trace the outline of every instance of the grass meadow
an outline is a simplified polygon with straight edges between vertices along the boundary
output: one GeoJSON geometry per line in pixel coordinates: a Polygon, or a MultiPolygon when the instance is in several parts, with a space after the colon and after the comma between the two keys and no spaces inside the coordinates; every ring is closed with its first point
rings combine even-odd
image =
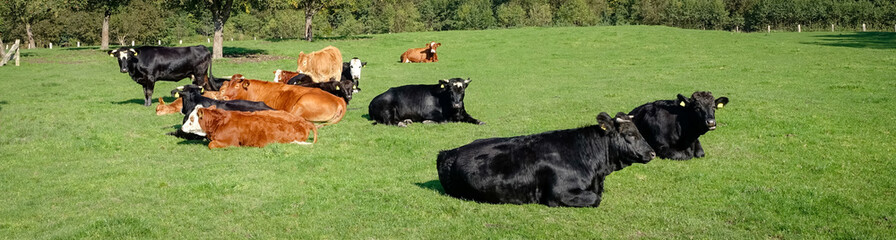
{"type": "MultiPolygon", "coordinates": [[[[95,47],[23,50],[21,67],[0,67],[0,238],[18,239],[125,238],[194,239],[198,238],[443,239],[503,239],[674,238],[759,239],[846,238],[893,239],[896,232],[896,33],[738,33],[645,26],[545,28],[366,35],[348,39],[245,41],[225,41],[225,52],[230,58],[213,62],[214,75],[220,77],[239,73],[253,79],[272,80],[274,69],[294,70],[297,53],[318,50],[330,44],[341,49],[344,58],[359,57],[368,63],[362,74],[361,87],[342,122],[321,129],[318,143],[311,147],[288,144],[209,150],[203,141],[188,141],[165,135],[180,125],[181,115],[155,116],[154,107],[142,107],[142,88],[117,70],[117,61],[95,47]],[[627,112],[642,104],[700,90],[730,98],[730,104],[716,112],[719,128],[700,138],[708,156],[688,161],[657,160],[618,171],[607,177],[603,203],[599,208],[551,208],[539,205],[495,205],[459,200],[443,194],[435,168],[436,153],[482,138],[516,136],[594,124],[598,112],[627,112]],[[455,123],[436,125],[414,124],[407,128],[373,125],[366,117],[369,100],[391,87],[409,84],[428,84],[450,77],[472,78],[465,100],[468,112],[488,125],[455,123]],[[399,64],[399,55],[409,48],[422,46],[432,40],[442,43],[437,64],[399,64]]],[[[157,83],[155,97],[170,101],[169,90],[190,81],[157,83]]]]}

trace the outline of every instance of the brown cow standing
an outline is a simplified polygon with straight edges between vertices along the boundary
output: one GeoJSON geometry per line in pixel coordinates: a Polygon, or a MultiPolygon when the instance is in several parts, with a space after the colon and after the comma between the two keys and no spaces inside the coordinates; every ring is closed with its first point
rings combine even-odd
{"type": "Polygon", "coordinates": [[[341,98],[317,88],[311,88],[259,80],[244,79],[242,75],[238,74],[233,76],[229,83],[224,84],[221,88],[221,92],[224,96],[224,100],[233,100],[237,99],[263,102],[272,108],[289,112],[300,116],[309,121],[326,125],[338,123],[344,116],[346,109],[346,102],[341,98]]]}
{"type": "Polygon", "coordinates": [[[210,141],[208,145],[209,149],[222,148],[232,146],[244,146],[263,147],[270,143],[291,143],[306,144],[310,131],[314,132],[314,144],[317,140],[317,129],[313,124],[298,116],[284,111],[259,111],[253,112],[227,111],[218,109],[214,106],[207,108],[203,108],[198,104],[181,129],[185,132],[206,136],[210,141]]]}
{"type": "Polygon", "coordinates": [[[321,50],[307,54],[300,52],[297,62],[297,72],[311,76],[314,82],[318,82],[339,81],[342,74],[343,66],[342,61],[342,55],[339,49],[332,46],[328,46],[321,50]]]}
{"type": "Polygon", "coordinates": [[[436,51],[437,47],[441,46],[441,43],[431,42],[423,48],[413,48],[408,50],[401,55],[401,62],[404,63],[412,62],[419,63],[438,62],[438,57],[436,51]]]}

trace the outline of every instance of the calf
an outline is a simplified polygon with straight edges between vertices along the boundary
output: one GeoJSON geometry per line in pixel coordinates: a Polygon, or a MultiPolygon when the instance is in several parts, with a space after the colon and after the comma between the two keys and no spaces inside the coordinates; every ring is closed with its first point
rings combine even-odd
{"type": "Polygon", "coordinates": [[[536,203],[551,206],[586,207],[598,207],[601,202],[605,177],[634,163],[647,163],[656,155],[638,132],[630,117],[620,112],[613,120],[607,113],[603,112],[597,116],[598,125],[589,126],[575,129],[560,130],[531,135],[505,138],[480,139],[466,145],[453,149],[439,152],[437,159],[437,169],[440,181],[446,194],[454,197],[489,203],[506,203],[519,204],[536,203]]]}
{"type": "Polygon", "coordinates": [[[369,104],[369,116],[377,123],[404,127],[413,122],[422,122],[426,123],[433,122],[441,123],[448,122],[467,122],[481,125],[485,123],[470,116],[465,110],[463,99],[465,94],[465,90],[471,81],[470,79],[453,78],[448,80],[440,80],[438,85],[409,85],[391,88],[385,92],[375,97],[369,104]]]}
{"type": "MultiPolygon", "coordinates": [[[[171,91],[172,96],[178,98],[169,104],[165,103],[162,98],[159,98],[159,105],[157,106],[156,113],[158,115],[164,115],[176,113],[182,111],[183,99],[179,97],[179,92],[182,87],[180,87],[171,91]]],[[[223,99],[219,91],[203,91],[202,96],[218,100],[223,99]]]]}
{"type": "Polygon", "coordinates": [[[442,45],[441,43],[431,42],[423,48],[415,48],[409,49],[401,55],[400,62],[405,63],[413,62],[418,63],[438,62],[438,57],[436,53],[436,48],[442,45]]]}
{"type": "Polygon", "coordinates": [[[310,131],[314,131],[314,144],[317,140],[317,130],[314,125],[302,118],[284,111],[265,111],[251,112],[229,111],[222,110],[215,107],[204,108],[197,104],[193,111],[188,115],[188,119],[181,128],[185,132],[205,136],[210,140],[209,149],[222,148],[232,146],[244,146],[263,147],[270,143],[293,143],[306,144],[310,131]]]}
{"type": "Polygon", "coordinates": [[[295,76],[286,82],[288,84],[321,89],[329,93],[342,98],[343,98],[347,105],[350,101],[354,92],[355,86],[355,82],[351,80],[347,79],[343,79],[337,82],[328,82],[314,83],[308,76],[304,74],[300,74],[295,76]]]}
{"type": "Polygon", "coordinates": [[[698,138],[707,132],[716,129],[715,110],[724,107],[729,101],[727,97],[714,98],[710,92],[699,91],[692,94],[690,99],[678,93],[677,100],[661,100],[639,106],[628,114],[634,115],[634,123],[650,145],[657,153],[659,157],[668,159],[681,160],[687,160],[695,157],[700,158],[705,155],[704,151],[698,138]]]}
{"type": "Polygon", "coordinates": [[[289,112],[300,116],[310,121],[326,125],[338,123],[344,116],[346,109],[346,103],[342,98],[335,96],[320,89],[304,87],[258,80],[245,79],[239,74],[233,76],[230,81],[220,88],[225,100],[237,99],[264,102],[269,106],[275,109],[289,112]]]}
{"type": "Polygon", "coordinates": [[[150,106],[155,83],[160,80],[169,81],[179,81],[185,78],[191,78],[194,84],[199,85],[209,90],[217,89],[209,83],[207,74],[211,76],[211,54],[205,46],[200,45],[189,47],[157,47],[147,46],[135,48],[122,47],[108,52],[109,56],[118,57],[119,68],[122,73],[128,73],[134,81],[143,86],[145,98],[144,106],[150,106]]]}
{"type": "Polygon", "coordinates": [[[314,82],[319,82],[336,81],[340,79],[342,74],[342,55],[339,49],[332,46],[328,46],[321,50],[306,54],[304,52],[300,52],[297,62],[298,66],[296,71],[300,73],[305,73],[312,77],[314,82]]]}
{"type": "Polygon", "coordinates": [[[230,111],[238,111],[249,112],[271,110],[275,110],[267,105],[263,102],[243,100],[218,100],[206,97],[201,94],[201,89],[199,86],[191,85],[187,85],[178,88],[178,95],[180,95],[183,100],[181,113],[185,114],[184,123],[187,119],[187,116],[195,106],[200,105],[208,107],[212,106],[216,106],[218,109],[230,111]]]}

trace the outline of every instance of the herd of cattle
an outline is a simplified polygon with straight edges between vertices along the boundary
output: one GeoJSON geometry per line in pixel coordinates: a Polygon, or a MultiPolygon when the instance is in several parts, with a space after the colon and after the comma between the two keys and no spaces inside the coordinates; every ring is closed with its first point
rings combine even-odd
{"type": "MultiPolygon", "coordinates": [[[[597,125],[515,137],[480,139],[463,146],[439,152],[437,158],[438,176],[446,194],[459,198],[491,203],[536,203],[550,206],[597,207],[601,201],[605,177],[634,163],[647,163],[656,157],[679,160],[704,157],[705,153],[698,138],[716,128],[715,111],[729,103],[726,97],[715,98],[710,92],[698,91],[688,97],[678,94],[676,99],[650,102],[637,107],[628,113],[619,112],[613,117],[603,111],[596,116],[597,125]]],[[[355,58],[343,63],[340,50],[331,46],[309,54],[299,53],[296,72],[276,69],[274,81],[248,79],[239,74],[226,78],[215,78],[211,73],[211,55],[205,46],[187,47],[124,47],[107,52],[110,56],[117,57],[121,72],[127,73],[144,88],[145,106],[150,105],[155,82],[159,80],[176,81],[190,77],[194,84],[179,87],[171,92],[178,99],[167,105],[160,97],[156,112],[159,116],[178,112],[183,113],[182,127],[171,135],[189,139],[208,139],[210,149],[234,146],[249,146],[262,147],[270,143],[312,144],[318,142],[318,128],[340,122],[353,95],[360,91],[361,68],[367,64],[355,58]]],[[[429,123],[463,122],[481,125],[485,123],[470,116],[464,108],[464,94],[472,79],[452,78],[430,84],[393,87],[372,99],[368,107],[368,114],[375,124],[406,126],[414,122],[429,123]]],[[[431,42],[423,48],[413,48],[402,54],[400,62],[437,62],[436,49],[441,43],[431,42]]]]}

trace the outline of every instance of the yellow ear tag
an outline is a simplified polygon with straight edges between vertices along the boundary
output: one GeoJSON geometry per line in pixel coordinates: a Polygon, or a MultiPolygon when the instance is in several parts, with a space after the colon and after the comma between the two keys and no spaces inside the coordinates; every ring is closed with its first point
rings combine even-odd
{"type": "Polygon", "coordinates": [[[607,127],[603,124],[600,125],[601,129],[606,131],[607,129],[607,127]]]}
{"type": "Polygon", "coordinates": [[[336,89],[336,90],[340,90],[340,88],[337,84],[336,89]]]}
{"type": "Polygon", "coordinates": [[[110,53],[109,56],[114,57],[114,53],[110,53]]]}
{"type": "Polygon", "coordinates": [[[135,56],[139,55],[135,52],[134,55],[135,56]]]}
{"type": "Polygon", "coordinates": [[[442,83],[441,88],[445,88],[445,85],[443,84],[442,83]]]}
{"type": "Polygon", "coordinates": [[[681,103],[680,101],[680,106],[685,107],[686,105],[686,103],[682,101],[681,103]]]}
{"type": "Polygon", "coordinates": [[[180,96],[178,92],[177,91],[174,95],[175,98],[179,98],[179,96],[180,96]]]}
{"type": "Polygon", "coordinates": [[[724,104],[722,103],[718,103],[717,106],[717,108],[723,108],[724,106],[724,104]]]}

